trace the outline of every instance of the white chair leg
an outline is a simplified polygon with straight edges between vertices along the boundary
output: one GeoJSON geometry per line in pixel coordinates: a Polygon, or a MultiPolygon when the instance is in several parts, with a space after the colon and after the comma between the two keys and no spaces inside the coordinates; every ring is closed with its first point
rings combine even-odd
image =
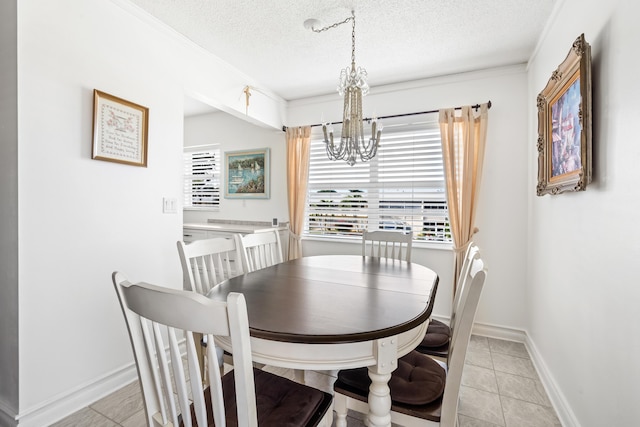
{"type": "Polygon", "coordinates": [[[346,419],[347,413],[347,397],[343,395],[335,393],[334,398],[334,407],[336,414],[336,427],[347,427],[347,423],[346,419]]]}
{"type": "Polygon", "coordinates": [[[333,399],[327,412],[319,424],[319,427],[331,427],[333,426],[334,414],[334,406],[333,399]]]}

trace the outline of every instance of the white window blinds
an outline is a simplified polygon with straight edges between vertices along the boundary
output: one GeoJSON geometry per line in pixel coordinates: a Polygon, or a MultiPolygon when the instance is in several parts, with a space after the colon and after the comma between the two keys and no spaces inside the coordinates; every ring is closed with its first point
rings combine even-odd
{"type": "Polygon", "coordinates": [[[219,144],[212,145],[193,147],[185,147],[184,152],[184,207],[188,209],[194,209],[219,210],[220,196],[221,169],[222,164],[219,144]]]}
{"type": "Polygon", "coordinates": [[[451,242],[446,201],[440,133],[436,115],[432,115],[418,123],[385,123],[379,150],[375,158],[365,163],[359,162],[352,167],[341,161],[332,161],[327,158],[321,128],[315,128],[312,137],[307,213],[307,222],[305,232],[306,236],[360,236],[365,229],[400,230],[412,234],[415,241],[451,242]]]}

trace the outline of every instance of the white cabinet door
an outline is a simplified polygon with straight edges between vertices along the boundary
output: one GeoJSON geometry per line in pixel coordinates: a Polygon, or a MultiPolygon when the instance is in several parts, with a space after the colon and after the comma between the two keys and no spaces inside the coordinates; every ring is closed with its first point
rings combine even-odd
{"type": "Polygon", "coordinates": [[[194,241],[197,240],[207,239],[207,231],[203,230],[194,229],[188,228],[183,228],[183,240],[185,243],[189,243],[194,241]]]}

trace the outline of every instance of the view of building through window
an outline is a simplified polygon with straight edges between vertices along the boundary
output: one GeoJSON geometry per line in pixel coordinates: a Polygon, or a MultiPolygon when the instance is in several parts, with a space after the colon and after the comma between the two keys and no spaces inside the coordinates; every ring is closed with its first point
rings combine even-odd
{"type": "Polygon", "coordinates": [[[367,163],[358,162],[352,167],[342,161],[332,161],[327,158],[321,130],[313,128],[311,154],[306,227],[305,236],[360,236],[364,230],[394,230],[411,233],[416,241],[451,242],[446,199],[439,125],[434,117],[417,123],[386,124],[377,156],[367,163]]]}

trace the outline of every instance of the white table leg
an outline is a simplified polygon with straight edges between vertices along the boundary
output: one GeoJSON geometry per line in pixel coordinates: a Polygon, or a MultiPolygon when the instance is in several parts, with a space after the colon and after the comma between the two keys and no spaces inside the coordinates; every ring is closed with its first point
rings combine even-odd
{"type": "Polygon", "coordinates": [[[390,390],[388,386],[388,381],[391,377],[391,374],[378,374],[373,371],[373,367],[369,367],[369,375],[372,381],[368,397],[369,411],[368,417],[369,423],[368,425],[372,427],[390,427],[391,423],[391,418],[390,413],[391,405],[390,390]]]}
{"type": "Polygon", "coordinates": [[[293,370],[294,376],[294,380],[299,383],[301,384],[305,384],[305,370],[295,369],[293,370]]]}
{"type": "Polygon", "coordinates": [[[368,420],[371,427],[391,427],[391,402],[390,391],[388,384],[391,374],[397,367],[397,337],[394,336],[376,341],[376,354],[377,364],[368,368],[368,374],[372,381],[370,388],[368,397],[369,411],[368,420]]]}

